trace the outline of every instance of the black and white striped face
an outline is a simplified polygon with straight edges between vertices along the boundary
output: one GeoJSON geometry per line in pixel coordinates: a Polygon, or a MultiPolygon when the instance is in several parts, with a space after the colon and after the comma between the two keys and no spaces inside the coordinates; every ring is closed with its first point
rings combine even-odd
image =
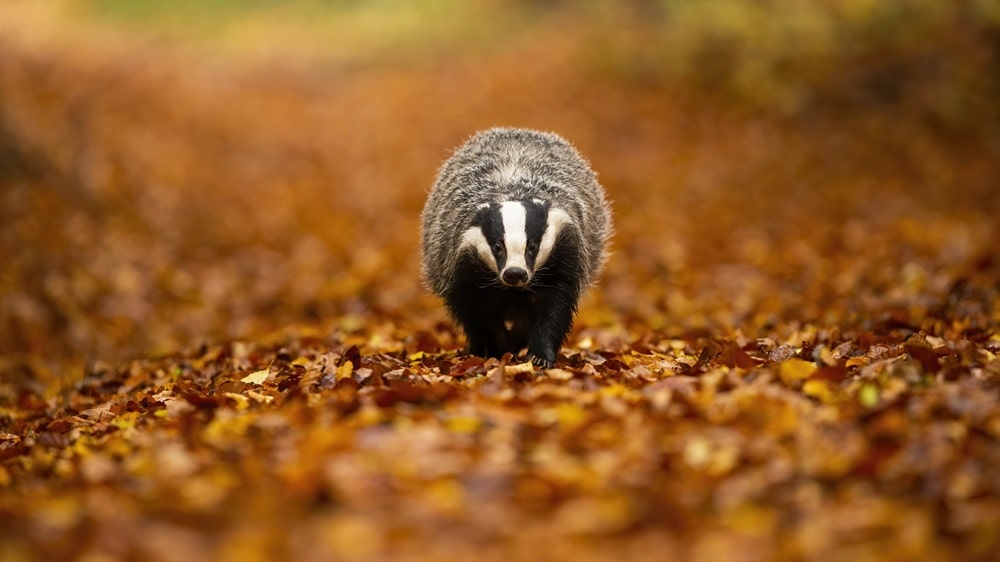
{"type": "Polygon", "coordinates": [[[509,201],[484,205],[479,208],[474,226],[464,232],[461,246],[472,250],[488,266],[495,272],[503,285],[514,287],[525,287],[530,283],[536,271],[542,267],[550,256],[560,229],[571,220],[564,210],[551,207],[549,202],[533,199],[524,201],[509,201]]]}

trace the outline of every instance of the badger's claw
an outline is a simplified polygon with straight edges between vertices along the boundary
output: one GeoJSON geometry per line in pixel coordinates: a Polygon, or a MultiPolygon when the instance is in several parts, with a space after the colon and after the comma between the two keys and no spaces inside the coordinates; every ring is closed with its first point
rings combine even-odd
{"type": "Polygon", "coordinates": [[[530,353],[529,357],[530,361],[536,366],[542,369],[549,369],[554,367],[554,360],[547,359],[530,353]]]}

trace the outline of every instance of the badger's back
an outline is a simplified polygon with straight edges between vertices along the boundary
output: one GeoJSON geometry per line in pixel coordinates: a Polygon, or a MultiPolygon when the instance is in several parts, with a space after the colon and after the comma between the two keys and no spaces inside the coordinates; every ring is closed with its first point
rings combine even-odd
{"type": "Polygon", "coordinates": [[[476,134],[456,151],[442,166],[424,209],[422,219],[423,272],[431,289],[438,295],[446,294],[458,263],[462,233],[471,226],[478,208],[485,204],[507,201],[542,199],[567,212],[577,236],[582,289],[594,281],[604,261],[607,242],[611,232],[610,209],[594,173],[580,154],[563,138],[554,134],[515,128],[495,128],[476,134]]]}

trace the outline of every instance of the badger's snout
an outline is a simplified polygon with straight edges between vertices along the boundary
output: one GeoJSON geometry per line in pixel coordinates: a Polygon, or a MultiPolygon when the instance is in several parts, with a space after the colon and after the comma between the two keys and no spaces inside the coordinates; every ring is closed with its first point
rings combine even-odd
{"type": "Polygon", "coordinates": [[[526,285],[529,279],[529,274],[525,269],[518,267],[509,267],[504,270],[501,276],[501,280],[504,285],[515,287],[522,287],[526,285]]]}

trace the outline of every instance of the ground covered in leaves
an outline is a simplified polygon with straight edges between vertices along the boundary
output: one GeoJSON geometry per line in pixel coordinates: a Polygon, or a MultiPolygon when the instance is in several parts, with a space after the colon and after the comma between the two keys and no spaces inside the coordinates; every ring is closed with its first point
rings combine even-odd
{"type": "Polygon", "coordinates": [[[501,50],[365,66],[219,58],[164,46],[51,33],[18,34],[7,28],[0,49],[0,256],[0,560],[540,560],[710,559],[725,560],[991,560],[1000,550],[1000,244],[997,144],[935,128],[893,107],[775,117],[608,71],[572,33],[529,32],[501,50]],[[510,357],[484,359],[461,354],[462,336],[419,282],[417,218],[437,165],[472,131],[500,123],[559,131],[589,156],[614,202],[617,236],[601,285],[588,296],[555,369],[538,371],[510,357]]]}

